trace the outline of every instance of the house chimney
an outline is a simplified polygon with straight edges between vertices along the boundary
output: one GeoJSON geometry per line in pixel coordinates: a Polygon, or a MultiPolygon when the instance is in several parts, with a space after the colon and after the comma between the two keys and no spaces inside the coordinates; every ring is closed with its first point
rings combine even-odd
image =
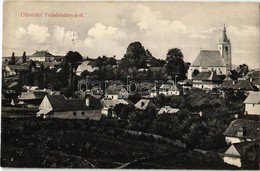
{"type": "Polygon", "coordinates": [[[253,81],[253,78],[251,76],[249,79],[250,83],[254,82],[253,81]]]}

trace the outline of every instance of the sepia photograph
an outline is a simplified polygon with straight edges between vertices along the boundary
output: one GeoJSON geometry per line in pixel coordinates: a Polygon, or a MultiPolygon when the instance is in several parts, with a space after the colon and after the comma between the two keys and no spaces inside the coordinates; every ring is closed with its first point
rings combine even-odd
{"type": "Polygon", "coordinates": [[[7,0],[3,2],[2,31],[2,50],[1,115],[1,168],[73,168],[96,169],[158,169],[243,170],[260,170],[260,56],[259,39],[260,6],[259,2],[187,2],[165,1],[62,1],[55,0],[42,1],[7,0]]]}

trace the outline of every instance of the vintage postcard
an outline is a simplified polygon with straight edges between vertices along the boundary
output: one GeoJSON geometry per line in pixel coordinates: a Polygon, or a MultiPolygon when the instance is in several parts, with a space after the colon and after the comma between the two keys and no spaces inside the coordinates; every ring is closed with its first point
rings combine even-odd
{"type": "Polygon", "coordinates": [[[260,90],[259,19],[259,3],[254,2],[164,2],[131,1],[125,2],[115,1],[97,2],[77,1],[12,1],[3,1],[2,71],[1,98],[1,167],[20,168],[83,168],[116,169],[217,169],[225,170],[260,169],[260,90]]]}

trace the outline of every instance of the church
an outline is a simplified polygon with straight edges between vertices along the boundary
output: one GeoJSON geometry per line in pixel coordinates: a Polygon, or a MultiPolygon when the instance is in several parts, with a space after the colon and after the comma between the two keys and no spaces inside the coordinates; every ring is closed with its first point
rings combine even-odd
{"type": "Polygon", "coordinates": [[[188,71],[188,79],[192,79],[192,78],[195,73],[208,72],[214,72],[218,75],[225,75],[232,69],[231,52],[231,45],[230,40],[227,36],[225,24],[219,39],[218,48],[218,50],[201,50],[196,58],[190,66],[189,70],[188,71]]]}

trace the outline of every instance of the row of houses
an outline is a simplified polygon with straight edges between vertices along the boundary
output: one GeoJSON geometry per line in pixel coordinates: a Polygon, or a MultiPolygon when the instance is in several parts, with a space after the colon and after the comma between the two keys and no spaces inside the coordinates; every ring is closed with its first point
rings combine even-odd
{"type": "MultiPolygon", "coordinates": [[[[230,145],[224,154],[224,162],[233,165],[240,167],[243,165],[242,160],[242,159],[246,154],[246,150],[247,150],[254,145],[257,144],[260,146],[260,120],[256,120],[242,119],[237,119],[233,121],[232,121],[223,134],[225,137],[226,143],[230,145]]],[[[245,106],[245,115],[258,115],[260,119],[260,92],[250,92],[250,93],[244,102],[245,106]]],[[[259,169],[260,167],[260,161],[258,161],[259,165],[259,169]]]]}
{"type": "Polygon", "coordinates": [[[124,99],[110,99],[104,98],[100,100],[90,95],[87,96],[83,99],[67,98],[62,95],[45,95],[39,106],[39,111],[36,115],[37,117],[48,118],[71,119],[81,119],[100,120],[102,115],[114,117],[116,112],[114,110],[115,106],[121,104],[134,106],[136,110],[146,111],[149,107],[153,107],[157,109],[157,113],[158,115],[166,113],[171,114],[175,113],[179,111],[179,109],[173,108],[169,106],[165,106],[158,109],[152,101],[151,99],[141,99],[135,104],[128,100],[124,99]]]}

